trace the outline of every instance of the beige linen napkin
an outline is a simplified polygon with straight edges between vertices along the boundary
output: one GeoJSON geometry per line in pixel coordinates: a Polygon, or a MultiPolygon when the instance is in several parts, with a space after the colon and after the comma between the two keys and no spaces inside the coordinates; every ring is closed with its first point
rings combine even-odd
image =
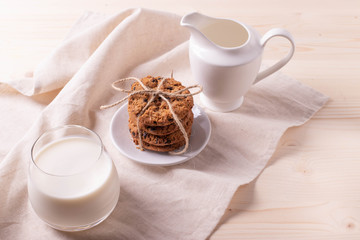
{"type": "MultiPolygon", "coordinates": [[[[19,99],[22,105],[14,105],[17,118],[1,117],[0,124],[13,127],[2,129],[0,141],[7,141],[7,137],[11,135],[13,144],[2,150],[0,166],[0,239],[204,239],[209,236],[219,221],[238,186],[248,183],[258,176],[275,150],[278,141],[287,128],[303,124],[326,103],[327,97],[289,77],[277,73],[253,86],[246,96],[243,106],[232,113],[218,113],[207,111],[212,124],[212,135],[208,145],[197,157],[180,165],[168,167],[145,166],[134,162],[121,155],[112,144],[109,131],[110,120],[117,109],[99,110],[99,105],[108,104],[125,96],[111,89],[110,85],[116,79],[130,76],[141,77],[148,75],[169,76],[172,70],[176,79],[187,85],[194,83],[189,67],[188,54],[188,31],[179,26],[180,17],[172,14],[143,9],[130,9],[109,17],[91,13],[86,14],[80,18],[62,44],[35,70],[33,78],[5,81],[25,95],[43,94],[25,99],[23,95],[0,95],[0,110],[6,110],[19,99]],[[27,171],[32,143],[43,131],[63,124],[80,124],[92,129],[100,134],[106,148],[116,165],[121,181],[121,193],[117,206],[108,219],[95,228],[83,232],[67,233],[54,230],[42,222],[34,213],[27,199],[27,171]],[[41,100],[48,92],[58,88],[62,88],[58,95],[48,104],[41,100]],[[27,130],[26,134],[17,130],[13,135],[15,126],[26,126],[27,130]]],[[[196,103],[201,104],[196,96],[196,103]]]]}

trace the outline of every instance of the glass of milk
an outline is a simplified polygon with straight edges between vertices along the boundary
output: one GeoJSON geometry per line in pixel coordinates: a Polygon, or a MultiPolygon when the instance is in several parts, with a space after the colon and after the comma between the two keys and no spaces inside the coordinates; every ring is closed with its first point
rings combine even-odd
{"type": "Polygon", "coordinates": [[[116,206],[118,200],[120,189],[119,178],[115,167],[112,161],[106,152],[99,136],[94,132],[84,127],[76,125],[66,125],[48,131],[42,134],[35,142],[31,151],[31,161],[29,169],[28,186],[28,193],[29,199],[34,210],[39,217],[53,228],[64,231],[78,231],[90,228],[98,224],[107,218],[116,206]]]}

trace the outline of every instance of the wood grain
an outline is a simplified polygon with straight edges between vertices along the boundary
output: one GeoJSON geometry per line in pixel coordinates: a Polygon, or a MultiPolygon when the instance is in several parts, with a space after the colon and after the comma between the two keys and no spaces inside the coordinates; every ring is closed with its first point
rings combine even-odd
{"type": "MultiPolygon", "coordinates": [[[[296,52],[290,63],[281,70],[289,75],[331,97],[328,104],[309,121],[302,126],[289,129],[280,141],[278,148],[267,167],[255,181],[238,189],[219,225],[209,239],[360,239],[360,4],[359,0],[324,0],[316,1],[304,0],[298,1],[290,0],[218,1],[204,1],[126,0],[87,0],[70,1],[42,0],[35,1],[1,0],[0,8],[0,78],[30,74],[37,64],[51,52],[62,40],[71,26],[84,11],[92,11],[110,14],[131,7],[144,7],[173,12],[181,15],[193,11],[199,11],[209,15],[237,19],[253,26],[263,34],[272,27],[282,27],[288,29],[293,35],[296,41],[296,52]]],[[[275,61],[285,54],[288,48],[288,42],[274,39],[270,41],[265,51],[264,58],[267,63],[275,61]]],[[[0,92],[16,94],[7,87],[0,84],[0,92]]]]}

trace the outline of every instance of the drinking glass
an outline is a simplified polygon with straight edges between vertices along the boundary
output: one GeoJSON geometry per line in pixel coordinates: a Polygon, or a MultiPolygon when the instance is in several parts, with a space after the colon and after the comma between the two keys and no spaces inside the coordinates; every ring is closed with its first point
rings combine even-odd
{"type": "Polygon", "coordinates": [[[105,150],[102,142],[99,136],[94,132],[84,127],[76,125],[65,125],[45,132],[34,143],[31,150],[31,159],[29,167],[28,182],[28,196],[35,213],[44,221],[53,228],[64,231],[78,231],[90,228],[98,224],[107,218],[116,206],[120,191],[120,187],[119,178],[114,164],[105,150]]]}

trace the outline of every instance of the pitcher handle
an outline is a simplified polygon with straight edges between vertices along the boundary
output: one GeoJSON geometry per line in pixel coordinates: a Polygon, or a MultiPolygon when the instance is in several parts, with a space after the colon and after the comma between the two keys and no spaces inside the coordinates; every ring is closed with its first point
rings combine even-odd
{"type": "Polygon", "coordinates": [[[257,77],[256,78],[255,83],[259,81],[282,68],[285,64],[287,64],[292,57],[294,53],[295,49],[295,45],[294,40],[292,36],[287,30],[279,28],[275,28],[270,30],[262,37],[262,38],[260,42],[261,46],[264,48],[267,42],[272,38],[278,36],[288,39],[291,44],[291,48],[287,55],[276,63],[270,67],[258,73],[257,77]]]}

